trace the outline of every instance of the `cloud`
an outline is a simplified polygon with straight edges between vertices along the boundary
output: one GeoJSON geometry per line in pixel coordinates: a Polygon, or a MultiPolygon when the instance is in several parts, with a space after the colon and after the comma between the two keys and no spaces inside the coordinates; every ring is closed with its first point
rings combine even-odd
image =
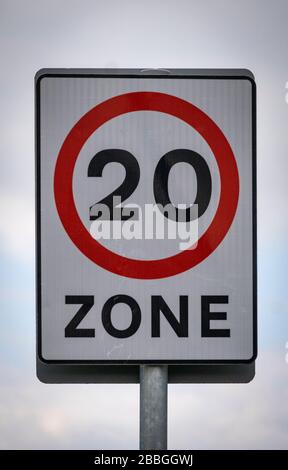
{"type": "Polygon", "coordinates": [[[82,0],[57,1],[1,0],[1,107],[0,240],[1,254],[12,266],[4,272],[0,298],[6,302],[1,311],[4,320],[1,326],[3,354],[0,375],[0,445],[2,449],[138,448],[138,404],[139,390],[137,386],[99,385],[42,385],[35,379],[33,342],[35,329],[31,294],[33,286],[34,218],[33,192],[34,188],[33,79],[35,72],[42,67],[248,67],[255,73],[258,91],[258,192],[260,291],[261,299],[259,321],[262,331],[265,326],[266,347],[274,340],[275,353],[261,352],[255,380],[249,385],[174,385],[169,387],[169,446],[173,448],[287,448],[287,383],[288,365],[284,362],[287,352],[281,342],[285,334],[285,313],[287,309],[284,262],[287,229],[287,130],[288,106],[285,100],[287,73],[287,1],[279,0],[276,6],[268,1],[240,2],[222,1],[189,2],[166,1],[164,16],[163,2],[152,0],[144,2],[86,0],[84,9],[82,0]]]}
{"type": "Polygon", "coordinates": [[[287,385],[288,365],[285,361],[285,347],[282,353],[262,353],[257,362],[256,377],[250,384],[206,386],[200,385],[170,386],[170,445],[174,448],[207,449],[283,449],[287,448],[288,436],[288,428],[287,417],[288,411],[287,394],[287,385]]]}
{"type": "MultiPolygon", "coordinates": [[[[44,385],[36,381],[30,374],[9,370],[2,368],[1,376],[5,375],[7,382],[0,390],[0,447],[8,449],[20,448],[25,449],[126,449],[138,447],[139,385],[44,385]]],[[[285,347],[282,354],[270,353],[262,354],[258,360],[256,378],[250,384],[212,385],[169,385],[169,449],[269,449],[286,448],[288,437],[288,423],[284,420],[288,412],[288,404],[286,399],[288,366],[285,360],[285,347]]]]}
{"type": "Polygon", "coordinates": [[[138,402],[136,390],[136,386],[121,386],[109,387],[104,385],[48,386],[30,380],[28,384],[22,382],[1,388],[0,425],[0,448],[5,449],[79,449],[136,448],[138,437],[138,402]]]}
{"type": "Polygon", "coordinates": [[[13,257],[19,261],[27,261],[32,262],[34,253],[34,210],[29,200],[20,197],[13,193],[3,192],[0,195],[0,244],[2,253],[13,257]]]}

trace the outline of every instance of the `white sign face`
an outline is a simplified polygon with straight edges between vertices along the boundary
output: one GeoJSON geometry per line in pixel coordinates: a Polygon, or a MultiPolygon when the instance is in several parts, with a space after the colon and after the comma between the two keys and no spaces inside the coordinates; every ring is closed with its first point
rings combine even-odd
{"type": "Polygon", "coordinates": [[[103,363],[133,363],[149,362],[178,363],[249,362],[256,358],[256,290],[255,85],[250,76],[236,71],[234,76],[215,73],[158,76],[154,75],[100,73],[41,71],[37,79],[38,287],[38,356],[45,362],[103,363]]]}

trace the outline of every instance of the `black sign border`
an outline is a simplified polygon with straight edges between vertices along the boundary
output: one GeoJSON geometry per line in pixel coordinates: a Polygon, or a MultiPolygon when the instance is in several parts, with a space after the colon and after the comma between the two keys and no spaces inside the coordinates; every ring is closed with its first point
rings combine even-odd
{"type": "Polygon", "coordinates": [[[256,85],[253,74],[249,70],[235,69],[210,69],[204,70],[182,69],[88,69],[40,69],[35,76],[35,153],[36,223],[36,327],[36,347],[39,360],[45,364],[78,364],[113,365],[169,364],[178,365],[245,364],[250,364],[256,361],[258,351],[257,336],[257,173],[256,150],[256,85]],[[41,238],[41,197],[40,140],[41,125],[40,118],[41,114],[40,105],[40,88],[41,80],[46,77],[59,78],[63,77],[76,78],[138,78],[197,79],[242,80],[248,80],[252,87],[252,232],[252,252],[253,292],[253,353],[251,359],[220,360],[222,359],[208,360],[93,360],[47,360],[42,355],[41,314],[41,238]]]}

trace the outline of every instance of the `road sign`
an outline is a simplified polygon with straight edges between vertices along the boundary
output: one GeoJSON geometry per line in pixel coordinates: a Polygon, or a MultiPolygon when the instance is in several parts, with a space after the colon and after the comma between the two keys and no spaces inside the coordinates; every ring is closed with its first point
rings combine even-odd
{"type": "Polygon", "coordinates": [[[43,364],[135,364],[146,363],[191,364],[245,364],[254,361],[256,354],[256,226],[255,83],[249,72],[226,71],[169,71],[83,71],[43,70],[36,77],[37,106],[37,141],[38,355],[43,364]]]}

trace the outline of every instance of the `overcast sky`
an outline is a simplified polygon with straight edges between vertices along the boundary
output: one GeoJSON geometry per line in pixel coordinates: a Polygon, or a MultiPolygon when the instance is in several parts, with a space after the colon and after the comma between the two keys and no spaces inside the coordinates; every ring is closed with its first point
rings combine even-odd
{"type": "Polygon", "coordinates": [[[255,381],[247,385],[169,385],[169,448],[286,448],[288,441],[288,360],[288,304],[286,294],[287,241],[287,154],[288,106],[285,97],[288,74],[287,54],[288,38],[288,1],[237,0],[102,0],[0,0],[1,94],[0,119],[0,149],[1,161],[0,184],[1,327],[0,332],[1,367],[0,372],[0,448],[31,448],[138,448],[138,409],[139,387],[134,385],[44,385],[37,380],[35,372],[34,229],[34,74],[42,67],[110,67],[249,68],[255,74],[258,90],[258,178],[259,282],[259,356],[255,381]]]}

